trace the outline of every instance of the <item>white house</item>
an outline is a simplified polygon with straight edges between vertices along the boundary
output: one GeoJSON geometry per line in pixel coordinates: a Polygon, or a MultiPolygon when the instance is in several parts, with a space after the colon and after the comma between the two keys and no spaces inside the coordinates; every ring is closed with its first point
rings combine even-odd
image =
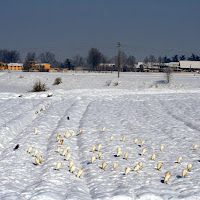
{"type": "Polygon", "coordinates": [[[179,61],[180,63],[180,68],[184,70],[192,70],[190,69],[195,70],[200,70],[200,61],[179,61]]]}

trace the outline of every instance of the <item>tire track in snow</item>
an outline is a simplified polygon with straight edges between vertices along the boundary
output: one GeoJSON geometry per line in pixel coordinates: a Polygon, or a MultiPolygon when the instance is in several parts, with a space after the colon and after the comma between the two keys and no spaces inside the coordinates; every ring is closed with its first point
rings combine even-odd
{"type": "MultiPolygon", "coordinates": [[[[35,159],[27,158],[30,164],[31,169],[29,171],[30,178],[32,179],[32,183],[26,184],[25,188],[21,192],[21,196],[29,199],[33,198],[38,198],[46,192],[46,188],[51,188],[52,190],[51,192],[54,196],[54,192],[57,185],[54,187],[48,183],[51,183],[51,178],[53,178],[49,176],[53,171],[54,175],[57,172],[53,170],[55,166],[51,161],[56,162],[52,156],[59,155],[54,153],[56,149],[53,144],[55,143],[57,134],[56,131],[58,129],[59,123],[62,119],[66,111],[66,108],[70,107],[74,102],[70,100],[65,102],[61,101],[57,101],[53,103],[47,112],[40,116],[40,118],[32,124],[29,131],[30,133],[27,138],[29,141],[29,145],[35,147],[34,150],[37,149],[39,150],[39,156],[42,154],[44,158],[43,164],[38,166],[33,165],[35,159]],[[38,126],[38,131],[39,129],[38,135],[34,135],[34,126],[38,126]],[[36,174],[35,173],[35,170],[39,170],[36,174]],[[36,175],[33,177],[30,175],[34,174],[36,175]],[[33,161],[30,163],[30,159],[33,161]],[[32,129],[32,134],[31,132],[32,129]]],[[[29,147],[27,144],[26,149],[29,147]]],[[[24,152],[26,151],[24,148],[24,152]]]]}
{"type": "MultiPolygon", "coordinates": [[[[1,134],[0,138],[1,142],[1,147],[0,154],[3,149],[8,143],[12,143],[12,140],[19,135],[20,135],[21,132],[26,129],[38,115],[35,114],[35,111],[33,111],[34,108],[37,109],[45,108],[49,103],[49,101],[42,100],[44,101],[41,101],[37,104],[35,106],[33,105],[28,105],[31,103],[28,101],[25,106],[21,106],[22,108],[21,110],[20,108],[16,111],[19,111],[19,113],[17,112],[14,113],[12,117],[11,119],[10,117],[9,123],[5,126],[1,127],[1,134]]],[[[9,109],[9,113],[13,111],[9,109]]],[[[22,101],[21,105],[23,103],[22,101]]]]}
{"type": "MultiPolygon", "coordinates": [[[[67,198],[76,196],[81,199],[84,197],[84,199],[90,199],[88,197],[87,188],[85,188],[85,183],[81,188],[80,184],[80,180],[78,179],[72,174],[68,170],[68,161],[63,161],[64,157],[57,153],[55,153],[56,148],[58,144],[56,141],[57,132],[61,132],[63,137],[63,133],[67,131],[66,125],[68,121],[67,122],[67,117],[72,109],[80,104],[76,101],[69,105],[68,100],[64,104],[69,107],[66,109],[62,109],[62,116],[61,113],[59,119],[56,123],[57,126],[55,126],[48,139],[48,143],[46,149],[46,155],[44,155],[45,160],[41,170],[40,176],[38,176],[38,181],[37,179],[26,189],[29,190],[21,195],[28,197],[32,199],[36,199],[43,195],[49,195],[45,188],[51,188],[51,195],[56,194],[58,199],[67,198]],[[58,171],[52,170],[55,168],[57,160],[63,162],[63,166],[58,171]],[[33,186],[35,190],[39,192],[35,194],[30,194],[33,186]],[[79,185],[79,187],[76,186],[79,185]],[[65,190],[62,189],[65,188],[65,190]]],[[[61,152],[66,145],[69,145],[70,141],[69,142],[65,137],[61,152]]],[[[72,150],[76,147],[70,145],[72,150]]],[[[74,142],[76,138],[72,138],[74,142]]],[[[75,154],[75,150],[71,153],[75,154]]],[[[62,107],[66,107],[63,104],[62,107]]],[[[77,165],[76,161],[75,162],[77,165]]]]}
{"type": "MultiPolygon", "coordinates": [[[[83,160],[82,159],[82,155],[83,153],[81,149],[84,145],[84,144],[80,142],[82,135],[87,134],[86,130],[82,127],[81,122],[81,121],[84,117],[84,115],[87,111],[88,107],[92,101],[91,98],[87,97],[77,97],[77,101],[67,112],[68,116],[70,116],[70,120],[67,123],[70,130],[70,131],[74,131],[77,133],[76,137],[69,139],[67,139],[68,143],[72,150],[70,153],[72,153],[71,161],[72,160],[73,160],[77,166],[76,172],[74,173],[77,173],[78,169],[84,169],[82,164],[83,160]],[[81,129],[83,129],[83,132],[80,136],[79,131],[81,129]]],[[[68,191],[65,195],[66,199],[88,199],[92,199],[91,196],[90,191],[84,177],[86,176],[87,172],[86,170],[81,178],[78,178],[73,175],[73,177],[70,176],[72,176],[71,172],[68,177],[73,178],[73,184],[69,185],[68,186],[68,191]],[[78,185],[79,187],[76,186],[78,185]]]]}

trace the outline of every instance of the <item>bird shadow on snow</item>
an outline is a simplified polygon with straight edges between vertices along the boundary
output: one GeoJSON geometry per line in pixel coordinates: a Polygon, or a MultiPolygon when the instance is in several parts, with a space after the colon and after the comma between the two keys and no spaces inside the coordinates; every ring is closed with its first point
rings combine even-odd
{"type": "Polygon", "coordinates": [[[162,183],[164,183],[164,180],[159,181],[162,183]]]}
{"type": "Polygon", "coordinates": [[[179,175],[176,176],[178,179],[181,178],[183,177],[179,175]]]}
{"type": "Polygon", "coordinates": [[[37,166],[36,162],[35,164],[34,162],[33,165],[37,166]]]}

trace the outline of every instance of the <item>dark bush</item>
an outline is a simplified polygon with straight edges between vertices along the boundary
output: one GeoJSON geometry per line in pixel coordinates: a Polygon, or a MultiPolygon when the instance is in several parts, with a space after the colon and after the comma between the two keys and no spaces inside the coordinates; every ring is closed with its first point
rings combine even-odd
{"type": "Polygon", "coordinates": [[[39,81],[35,82],[35,84],[33,86],[32,92],[37,92],[46,91],[47,89],[46,84],[45,83],[41,83],[41,81],[39,81]]]}
{"type": "Polygon", "coordinates": [[[57,77],[55,80],[54,85],[60,85],[58,84],[62,83],[62,81],[60,77],[57,77]]]}

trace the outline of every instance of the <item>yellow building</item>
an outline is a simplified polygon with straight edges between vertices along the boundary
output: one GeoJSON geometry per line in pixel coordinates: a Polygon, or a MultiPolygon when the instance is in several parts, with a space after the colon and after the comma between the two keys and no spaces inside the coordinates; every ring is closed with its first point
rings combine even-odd
{"type": "Polygon", "coordinates": [[[0,62],[0,70],[5,70],[6,68],[6,64],[2,62],[0,62]]]}
{"type": "Polygon", "coordinates": [[[10,63],[8,64],[7,65],[7,69],[10,70],[22,70],[23,66],[23,63],[10,63]]]}
{"type": "Polygon", "coordinates": [[[39,64],[35,64],[36,68],[37,68],[37,67],[41,69],[41,68],[46,69],[50,69],[50,64],[46,63],[37,63],[39,64]]]}
{"type": "Polygon", "coordinates": [[[50,69],[50,64],[46,63],[37,63],[39,64],[35,64],[35,69],[42,72],[48,72],[50,69]]]}

